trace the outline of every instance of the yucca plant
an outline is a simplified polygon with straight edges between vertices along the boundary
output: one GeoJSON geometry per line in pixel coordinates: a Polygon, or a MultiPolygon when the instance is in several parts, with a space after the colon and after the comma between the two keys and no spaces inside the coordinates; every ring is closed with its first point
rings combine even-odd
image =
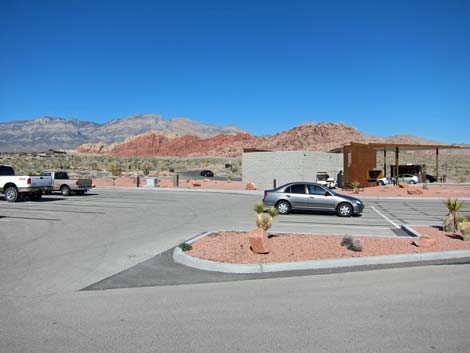
{"type": "Polygon", "coordinates": [[[272,225],[273,219],[278,213],[276,208],[272,207],[268,209],[268,214],[264,213],[265,206],[264,206],[263,202],[257,202],[254,207],[254,209],[257,214],[256,223],[257,227],[264,229],[266,232],[272,225]]]}
{"type": "Polygon", "coordinates": [[[456,199],[448,198],[444,203],[447,208],[449,212],[448,214],[444,220],[443,226],[443,230],[447,232],[455,232],[459,229],[458,222],[458,214],[459,210],[463,207],[465,203],[463,201],[456,199]]]}

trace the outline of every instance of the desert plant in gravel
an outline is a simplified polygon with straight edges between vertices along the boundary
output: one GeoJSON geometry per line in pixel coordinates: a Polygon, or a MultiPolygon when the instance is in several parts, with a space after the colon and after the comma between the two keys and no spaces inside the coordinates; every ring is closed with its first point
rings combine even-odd
{"type": "Polygon", "coordinates": [[[463,240],[466,241],[470,241],[470,222],[463,222],[459,224],[459,228],[461,232],[463,240]]]}
{"type": "Polygon", "coordinates": [[[443,230],[447,232],[455,232],[459,229],[458,220],[458,214],[459,210],[465,205],[464,201],[463,201],[456,199],[448,198],[444,203],[448,210],[448,214],[444,220],[443,225],[443,230]]]}
{"type": "Polygon", "coordinates": [[[276,208],[272,207],[268,209],[268,214],[264,213],[265,206],[264,206],[263,202],[257,202],[254,207],[255,212],[257,213],[256,224],[258,228],[263,228],[266,232],[272,225],[273,219],[278,213],[276,208]]]}
{"type": "Polygon", "coordinates": [[[342,238],[341,245],[352,251],[358,252],[362,251],[362,244],[360,240],[359,239],[355,239],[350,235],[346,235],[342,238]]]}
{"type": "Polygon", "coordinates": [[[351,181],[351,186],[353,189],[353,193],[358,194],[359,192],[360,183],[357,181],[353,181],[352,183],[351,181]]]}

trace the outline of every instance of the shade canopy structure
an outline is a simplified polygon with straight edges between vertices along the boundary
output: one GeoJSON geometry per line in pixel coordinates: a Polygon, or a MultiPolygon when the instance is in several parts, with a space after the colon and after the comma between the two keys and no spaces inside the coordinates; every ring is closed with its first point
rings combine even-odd
{"type": "MultiPolygon", "coordinates": [[[[382,151],[384,155],[384,174],[387,170],[386,159],[387,152],[395,153],[395,168],[394,173],[397,177],[399,174],[399,158],[400,152],[407,151],[421,151],[428,150],[435,151],[436,161],[436,179],[439,179],[439,150],[449,150],[468,149],[468,147],[457,145],[433,144],[415,144],[393,143],[387,143],[373,142],[364,144],[352,142],[348,145],[346,145],[341,148],[345,153],[344,157],[345,179],[363,179],[365,184],[370,167],[373,164],[371,152],[375,150],[375,153],[382,151]]],[[[335,152],[339,152],[338,148],[335,152]]]]}

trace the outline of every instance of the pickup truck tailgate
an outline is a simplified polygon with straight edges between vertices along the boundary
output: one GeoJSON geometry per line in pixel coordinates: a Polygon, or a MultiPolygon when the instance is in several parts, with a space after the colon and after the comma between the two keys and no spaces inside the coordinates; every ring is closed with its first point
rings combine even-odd
{"type": "Polygon", "coordinates": [[[77,184],[78,187],[83,188],[91,188],[92,186],[92,179],[78,179],[77,184]]]}
{"type": "Polygon", "coordinates": [[[33,187],[43,187],[52,186],[52,178],[49,176],[33,176],[29,177],[31,179],[31,183],[30,186],[33,187]]]}

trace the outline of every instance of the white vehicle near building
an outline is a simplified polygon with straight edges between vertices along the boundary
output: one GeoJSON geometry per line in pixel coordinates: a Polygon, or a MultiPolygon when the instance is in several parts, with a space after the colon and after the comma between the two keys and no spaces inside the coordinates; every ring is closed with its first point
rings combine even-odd
{"type": "Polygon", "coordinates": [[[0,194],[5,194],[5,200],[9,202],[15,202],[24,196],[28,196],[31,201],[39,201],[41,198],[43,193],[52,190],[52,178],[49,176],[17,176],[13,168],[8,165],[0,165],[0,194]]]}
{"type": "Polygon", "coordinates": [[[317,178],[316,183],[327,187],[331,189],[336,188],[337,186],[337,184],[334,178],[330,177],[328,173],[326,172],[318,172],[317,174],[317,178]]]}

